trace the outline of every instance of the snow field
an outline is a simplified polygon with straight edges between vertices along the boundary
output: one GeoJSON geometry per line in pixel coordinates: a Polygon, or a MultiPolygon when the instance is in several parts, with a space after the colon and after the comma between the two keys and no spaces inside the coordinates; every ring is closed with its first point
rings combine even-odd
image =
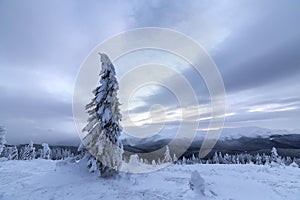
{"type": "Polygon", "coordinates": [[[280,200],[284,199],[293,200],[300,200],[300,172],[299,168],[279,166],[274,167],[270,166],[256,165],[220,165],[216,164],[210,165],[206,164],[186,165],[172,165],[163,169],[149,173],[139,174],[131,174],[123,172],[115,179],[100,179],[94,174],[89,173],[85,162],[73,163],[71,159],[64,161],[57,161],[39,159],[35,160],[27,160],[23,161],[17,160],[6,161],[0,162],[0,200],[29,199],[33,200],[38,199],[54,200],[67,199],[157,199],[218,199],[222,200],[231,199],[247,199],[280,200]],[[204,183],[190,177],[197,172],[204,181],[204,183]],[[191,188],[191,182],[195,185],[191,188]],[[203,193],[199,191],[202,187],[203,193]]]}

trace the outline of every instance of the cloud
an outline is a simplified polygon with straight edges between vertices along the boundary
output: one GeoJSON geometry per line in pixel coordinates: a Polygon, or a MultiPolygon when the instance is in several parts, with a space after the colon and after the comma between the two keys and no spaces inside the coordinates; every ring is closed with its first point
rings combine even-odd
{"type": "Polygon", "coordinates": [[[118,1],[119,6],[115,6],[115,2],[107,1],[91,1],[89,5],[85,2],[63,1],[56,0],[49,2],[43,2],[32,0],[25,2],[13,1],[0,1],[0,22],[1,26],[0,33],[0,89],[1,93],[0,104],[0,120],[8,129],[7,142],[12,143],[27,142],[31,139],[37,141],[62,142],[74,144],[78,139],[72,117],[72,100],[73,86],[77,72],[82,62],[92,48],[104,39],[125,29],[130,24],[131,12],[130,4],[118,1]]]}
{"type": "MultiPolygon", "coordinates": [[[[236,114],[229,119],[235,118],[240,124],[246,125],[249,120],[261,121],[279,118],[289,118],[288,113],[291,113],[290,120],[295,124],[291,127],[295,127],[296,120],[293,113],[297,112],[298,106],[285,107],[285,102],[299,97],[295,92],[300,87],[298,83],[299,75],[300,40],[299,39],[300,29],[297,25],[297,20],[300,16],[296,9],[300,3],[296,1],[274,3],[270,1],[258,2],[254,3],[249,1],[241,3],[235,2],[217,3],[212,6],[206,4],[207,2],[196,3],[187,1],[183,8],[175,4],[169,5],[167,1],[156,1],[154,5],[150,4],[142,5],[136,14],[137,24],[147,26],[157,26],[174,28],[190,35],[207,49],[218,66],[223,78],[228,96],[227,112],[236,114]],[[268,113],[252,113],[251,118],[249,113],[244,114],[249,108],[249,103],[261,108],[267,105],[259,105],[263,101],[267,104],[276,104],[278,108],[268,108],[268,113]],[[160,20],[155,20],[158,15],[160,20]]],[[[204,81],[196,77],[192,67],[187,67],[181,72],[188,79],[201,100],[208,103],[209,97],[204,81]]],[[[155,103],[161,102],[170,106],[175,103],[164,97],[162,90],[157,90],[156,95],[143,97],[146,104],[141,108],[146,108],[155,103]]],[[[266,123],[270,127],[281,126],[287,128],[292,125],[284,120],[273,125],[266,123]]],[[[165,81],[179,87],[174,76],[165,81]]]]}
{"type": "MultiPolygon", "coordinates": [[[[0,121],[8,127],[8,143],[28,142],[30,138],[37,141],[47,140],[54,142],[77,143],[78,139],[72,120],[72,95],[74,83],[79,66],[92,48],[112,35],[133,28],[149,26],[155,26],[174,29],[183,32],[205,47],[217,65],[223,77],[227,93],[227,126],[258,125],[265,127],[299,128],[298,121],[300,96],[296,91],[300,90],[299,80],[300,76],[299,59],[300,45],[298,19],[300,18],[299,1],[293,0],[287,2],[261,1],[195,1],[189,0],[184,2],[159,0],[151,1],[91,1],[87,2],[57,1],[42,2],[35,0],[24,1],[0,1],[0,91],[0,121]]],[[[189,119],[202,119],[201,123],[205,126],[210,116],[209,106],[211,102],[204,81],[196,75],[194,70],[183,62],[170,56],[143,52],[145,57],[133,55],[116,63],[118,75],[122,76],[133,65],[149,60],[160,62],[169,59],[165,64],[170,64],[188,80],[196,94],[199,105],[189,105],[188,92],[183,89],[180,93],[185,97],[189,119]],[[197,116],[192,108],[202,108],[201,116],[197,116]]],[[[133,114],[144,115],[143,120],[149,120],[147,113],[153,104],[162,104],[169,115],[167,120],[169,125],[178,123],[178,102],[174,96],[164,88],[151,89],[138,97],[130,109],[133,114]]],[[[163,84],[169,84],[174,88],[181,88],[177,75],[163,80],[163,84]]],[[[154,113],[158,119],[160,114],[154,113]]]]}

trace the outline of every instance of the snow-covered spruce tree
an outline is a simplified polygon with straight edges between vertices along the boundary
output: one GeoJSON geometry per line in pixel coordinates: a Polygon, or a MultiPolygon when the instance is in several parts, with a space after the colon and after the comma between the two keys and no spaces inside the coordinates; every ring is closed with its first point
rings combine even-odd
{"type": "Polygon", "coordinates": [[[172,157],[171,159],[170,151],[168,146],[166,146],[166,150],[164,154],[164,158],[163,162],[167,163],[172,162],[172,157]]]}
{"type": "Polygon", "coordinates": [[[262,159],[259,153],[258,152],[255,159],[256,161],[257,166],[258,165],[262,165],[262,159]]]}
{"type": "Polygon", "coordinates": [[[35,159],[36,157],[35,146],[34,148],[33,143],[32,141],[29,143],[30,144],[24,147],[23,148],[21,152],[20,159],[23,160],[28,160],[35,159]]]}
{"type": "Polygon", "coordinates": [[[8,160],[17,160],[19,156],[18,154],[18,150],[16,146],[13,146],[10,153],[8,158],[10,159],[8,160]]]}
{"type": "Polygon", "coordinates": [[[215,151],[213,158],[212,157],[212,162],[215,164],[220,164],[219,157],[218,153],[216,152],[215,151]]]}
{"type": "Polygon", "coordinates": [[[274,163],[272,164],[276,163],[281,165],[282,164],[282,160],[278,153],[276,148],[274,146],[271,151],[271,163],[274,163]]]}
{"type": "Polygon", "coordinates": [[[177,162],[178,160],[178,159],[175,153],[173,155],[173,162],[177,162]]]}
{"type": "Polygon", "coordinates": [[[43,147],[42,154],[42,158],[46,159],[50,159],[51,157],[51,150],[48,144],[47,143],[43,143],[42,145],[43,147]]]}
{"type": "MultiPolygon", "coordinates": [[[[110,177],[115,175],[120,168],[122,161],[123,147],[119,139],[122,129],[119,123],[121,119],[121,116],[119,108],[120,103],[117,97],[117,92],[119,88],[114,67],[106,54],[100,54],[101,67],[100,78],[100,84],[93,92],[95,96],[90,103],[86,105],[86,110],[89,115],[88,124],[84,127],[83,132],[87,132],[87,134],[83,139],[83,144],[88,151],[87,153],[89,157],[88,159],[92,159],[96,158],[97,162],[97,166],[100,173],[101,177],[110,177]]],[[[96,165],[89,165],[94,167],[96,165]]]]}
{"type": "Polygon", "coordinates": [[[5,146],[6,142],[5,137],[6,133],[6,129],[1,125],[0,126],[0,157],[1,155],[1,154],[5,146]]]}

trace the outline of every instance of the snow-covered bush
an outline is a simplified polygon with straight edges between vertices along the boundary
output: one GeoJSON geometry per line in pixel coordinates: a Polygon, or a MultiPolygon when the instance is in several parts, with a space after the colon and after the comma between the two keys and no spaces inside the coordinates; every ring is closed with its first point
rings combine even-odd
{"type": "Polygon", "coordinates": [[[121,116],[119,108],[120,103],[118,102],[117,93],[119,86],[117,81],[114,67],[106,54],[100,54],[101,62],[100,84],[93,92],[95,96],[92,100],[86,107],[87,113],[89,114],[88,123],[84,128],[82,132],[87,132],[87,134],[82,141],[86,149],[100,162],[97,166],[102,177],[108,177],[118,172],[122,162],[123,147],[119,139],[122,129],[119,123],[121,119],[121,116]]]}

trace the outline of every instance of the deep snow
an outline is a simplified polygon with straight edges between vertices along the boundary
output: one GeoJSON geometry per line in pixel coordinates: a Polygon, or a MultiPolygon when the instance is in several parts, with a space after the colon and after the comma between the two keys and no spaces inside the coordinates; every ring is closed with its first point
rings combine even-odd
{"type": "Polygon", "coordinates": [[[145,174],[132,174],[120,173],[120,176],[113,180],[105,180],[97,178],[94,174],[89,173],[85,166],[85,163],[73,163],[66,161],[55,161],[39,159],[37,160],[17,161],[6,161],[0,162],[0,199],[8,200],[43,199],[87,199],[91,200],[96,199],[198,199],[235,199],[239,200],[246,199],[280,200],[284,199],[291,200],[300,200],[300,168],[277,166],[238,165],[172,165],[161,170],[145,174]],[[190,186],[191,178],[192,173],[198,173],[204,179],[197,183],[197,180],[191,180],[204,189],[205,197],[198,191],[192,190],[190,186]]]}

